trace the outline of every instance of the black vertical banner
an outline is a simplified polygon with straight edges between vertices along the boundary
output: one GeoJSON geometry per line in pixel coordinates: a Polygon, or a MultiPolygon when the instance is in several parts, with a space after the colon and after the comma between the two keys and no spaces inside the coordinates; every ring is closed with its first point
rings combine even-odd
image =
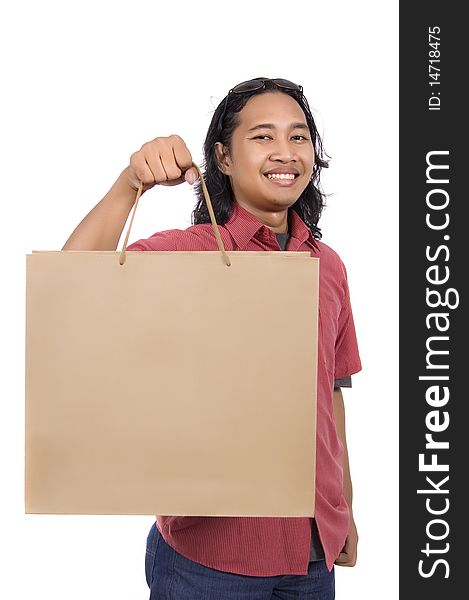
{"type": "Polygon", "coordinates": [[[400,597],[404,599],[446,600],[467,597],[466,537],[469,501],[469,423],[466,417],[469,392],[463,388],[463,379],[469,379],[469,327],[467,323],[467,279],[469,275],[469,199],[465,179],[469,177],[468,106],[464,107],[467,81],[467,22],[462,13],[463,3],[429,1],[419,4],[401,3],[400,12],[400,392],[400,597]]]}

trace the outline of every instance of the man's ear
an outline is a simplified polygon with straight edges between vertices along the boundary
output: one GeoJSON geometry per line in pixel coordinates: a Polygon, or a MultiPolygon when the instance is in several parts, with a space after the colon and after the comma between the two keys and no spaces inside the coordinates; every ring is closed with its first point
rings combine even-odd
{"type": "Polygon", "coordinates": [[[219,170],[223,173],[228,176],[231,174],[230,165],[229,155],[228,150],[221,142],[216,142],[214,146],[215,148],[215,153],[217,160],[219,170]]]}

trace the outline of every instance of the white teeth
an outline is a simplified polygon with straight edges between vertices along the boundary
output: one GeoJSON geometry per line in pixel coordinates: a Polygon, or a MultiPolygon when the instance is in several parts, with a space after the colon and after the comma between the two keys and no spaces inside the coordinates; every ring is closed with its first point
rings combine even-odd
{"type": "Polygon", "coordinates": [[[286,179],[290,180],[295,179],[295,175],[292,173],[284,173],[278,174],[274,173],[270,173],[266,176],[270,179],[286,179]]]}

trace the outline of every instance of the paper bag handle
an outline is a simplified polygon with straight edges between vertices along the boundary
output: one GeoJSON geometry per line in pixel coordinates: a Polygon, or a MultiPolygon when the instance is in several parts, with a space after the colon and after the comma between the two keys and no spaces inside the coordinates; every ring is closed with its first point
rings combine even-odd
{"type": "MultiPolygon", "coordinates": [[[[213,229],[219,250],[220,250],[223,259],[226,266],[231,266],[231,261],[225,250],[219,231],[209,194],[201,171],[195,163],[192,163],[192,167],[196,170],[199,176],[204,196],[208,209],[213,229]]],[[[130,221],[125,238],[119,260],[120,265],[124,265],[126,257],[126,248],[138,203],[143,190],[143,184],[141,183],[138,188],[130,221]]]]}

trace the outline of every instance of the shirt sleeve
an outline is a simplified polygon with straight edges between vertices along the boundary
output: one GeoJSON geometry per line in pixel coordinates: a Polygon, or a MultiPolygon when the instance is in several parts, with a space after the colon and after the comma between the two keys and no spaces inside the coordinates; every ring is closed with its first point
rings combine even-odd
{"type": "Polygon", "coordinates": [[[351,388],[352,386],[352,380],[351,376],[347,376],[349,377],[339,378],[341,379],[335,379],[334,384],[334,389],[339,389],[343,387],[346,388],[351,388]]]}
{"type": "Polygon", "coordinates": [[[335,347],[335,379],[341,379],[349,377],[353,374],[359,372],[362,367],[359,354],[355,328],[350,301],[349,290],[346,275],[345,273],[344,286],[345,284],[345,293],[342,308],[339,315],[338,324],[338,332],[335,347]]]}
{"type": "Polygon", "coordinates": [[[167,230],[165,231],[158,232],[146,239],[140,239],[126,247],[127,251],[178,251],[178,237],[181,237],[182,231],[180,230],[167,230]]]}

